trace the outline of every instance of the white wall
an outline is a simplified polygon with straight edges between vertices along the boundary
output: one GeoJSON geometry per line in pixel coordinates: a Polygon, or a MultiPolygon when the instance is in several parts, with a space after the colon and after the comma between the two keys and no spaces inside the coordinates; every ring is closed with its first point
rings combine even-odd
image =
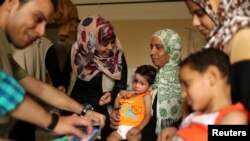
{"type": "MultiPolygon", "coordinates": [[[[191,18],[187,8],[186,7],[184,2],[169,2],[147,3],[129,4],[125,4],[97,5],[81,5],[79,4],[91,3],[89,2],[94,3],[94,0],[89,1],[83,0],[72,0],[77,6],[79,18],[81,19],[90,14],[99,14],[105,17],[108,17],[109,20],[143,20],[164,19],[162,20],[171,19],[184,19],[191,18]]],[[[99,0],[100,3],[101,2],[105,2],[105,0],[99,0]]],[[[95,4],[97,1],[98,3],[98,0],[96,0],[95,4]]],[[[113,0],[114,1],[119,1],[117,0],[113,0]]],[[[112,1],[112,0],[108,0],[108,1],[112,1]]],[[[135,0],[131,0],[129,1],[133,1],[135,0]]],[[[125,0],[128,1],[130,0],[125,0]]]]}

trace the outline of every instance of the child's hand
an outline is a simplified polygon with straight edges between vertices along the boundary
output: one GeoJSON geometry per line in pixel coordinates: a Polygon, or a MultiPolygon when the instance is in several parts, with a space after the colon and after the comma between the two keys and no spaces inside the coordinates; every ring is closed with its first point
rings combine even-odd
{"type": "Polygon", "coordinates": [[[131,93],[125,90],[121,90],[119,94],[121,95],[121,97],[125,98],[129,98],[131,95],[131,93]]]}
{"type": "Polygon", "coordinates": [[[129,93],[127,91],[123,90],[121,90],[119,94],[120,94],[121,97],[127,97],[125,96],[129,93]]]}

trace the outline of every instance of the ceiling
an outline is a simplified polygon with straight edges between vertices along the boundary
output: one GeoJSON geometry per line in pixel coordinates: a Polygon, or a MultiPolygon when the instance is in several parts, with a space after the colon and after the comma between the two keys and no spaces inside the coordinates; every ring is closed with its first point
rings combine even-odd
{"type": "Polygon", "coordinates": [[[141,20],[164,19],[184,19],[191,18],[191,17],[185,5],[184,0],[71,0],[77,7],[78,11],[78,15],[80,19],[88,15],[93,14],[99,14],[105,17],[108,17],[109,20],[141,20]]]}
{"type": "Polygon", "coordinates": [[[163,2],[174,2],[185,1],[183,0],[70,0],[74,3],[78,5],[98,5],[102,4],[100,5],[115,4],[125,4],[140,3],[148,3],[163,2]]]}

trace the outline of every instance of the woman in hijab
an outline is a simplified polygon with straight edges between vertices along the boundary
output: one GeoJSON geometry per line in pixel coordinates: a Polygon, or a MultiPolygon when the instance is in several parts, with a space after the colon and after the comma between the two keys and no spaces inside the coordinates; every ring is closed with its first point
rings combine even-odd
{"type": "MultiPolygon", "coordinates": [[[[204,14],[208,15],[214,23],[213,28],[210,32],[207,43],[204,48],[215,47],[225,51],[229,55],[232,66],[231,70],[232,90],[232,96],[233,102],[243,102],[244,106],[250,111],[250,103],[249,101],[250,97],[248,84],[250,83],[250,73],[249,75],[250,67],[250,42],[249,38],[250,34],[250,4],[248,0],[239,0],[235,1],[225,0],[220,0],[216,1],[210,0],[187,0],[186,4],[191,14],[195,17],[196,13],[194,12],[197,7],[203,11],[204,11],[204,14]]],[[[195,19],[193,17],[193,22],[195,19]]],[[[199,20],[198,18],[195,20],[199,20]]]]}
{"type": "Polygon", "coordinates": [[[77,41],[73,44],[70,55],[70,59],[66,60],[64,72],[70,72],[72,67],[73,72],[71,75],[70,85],[68,89],[68,93],[73,99],[91,108],[83,110],[83,115],[88,110],[93,108],[95,112],[96,111],[105,115],[106,115],[106,122],[104,127],[101,132],[101,137],[104,141],[111,131],[109,122],[109,118],[108,105],[113,103],[118,92],[123,89],[126,89],[127,79],[127,66],[124,54],[121,44],[119,40],[115,35],[113,26],[109,22],[98,15],[90,15],[83,19],[80,23],[78,29],[77,37],[77,41]],[[71,67],[69,66],[71,63],[71,67]]]}
{"type": "MultiPolygon", "coordinates": [[[[163,128],[168,127],[178,127],[181,120],[182,115],[181,108],[181,93],[180,84],[178,78],[179,67],[178,65],[180,61],[181,55],[181,38],[177,33],[170,29],[165,29],[155,32],[152,37],[150,44],[151,50],[150,54],[152,62],[158,69],[158,70],[154,84],[154,93],[152,99],[152,116],[149,123],[145,127],[142,131],[142,141],[146,140],[151,141],[156,140],[157,135],[163,128]]],[[[116,111],[111,113],[110,118],[112,128],[116,128],[119,123],[119,116],[116,115],[120,114],[116,111]]]]}
{"type": "Polygon", "coordinates": [[[181,39],[179,35],[175,31],[168,29],[164,29],[156,32],[152,36],[150,45],[151,49],[150,55],[153,63],[159,69],[154,84],[154,89],[157,94],[154,101],[155,101],[156,107],[154,110],[154,114],[156,114],[156,128],[155,133],[159,133],[161,129],[175,125],[182,117],[181,110],[181,92],[180,85],[178,77],[179,70],[179,66],[181,55],[181,39]]]}
{"type": "MultiPolygon", "coordinates": [[[[229,55],[231,65],[231,79],[232,99],[234,103],[238,102],[242,102],[246,109],[250,112],[250,101],[249,103],[250,96],[249,92],[250,90],[249,86],[250,80],[250,42],[249,38],[250,34],[250,4],[248,0],[189,0],[185,0],[186,4],[193,18],[193,25],[207,38],[207,43],[204,48],[215,47],[222,50],[229,55]]],[[[167,137],[171,136],[174,131],[171,128],[170,130],[166,128],[161,134],[158,141],[164,141],[167,137]]]]}

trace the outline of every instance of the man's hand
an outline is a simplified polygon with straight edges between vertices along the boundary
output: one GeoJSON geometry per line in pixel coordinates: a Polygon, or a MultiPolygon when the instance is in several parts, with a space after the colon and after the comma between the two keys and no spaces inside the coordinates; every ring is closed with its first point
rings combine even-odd
{"type": "Polygon", "coordinates": [[[94,111],[88,110],[85,116],[96,122],[100,123],[100,127],[103,128],[105,125],[105,120],[107,118],[103,115],[99,113],[94,111]]]}
{"type": "Polygon", "coordinates": [[[71,116],[60,116],[57,124],[53,131],[56,134],[69,134],[74,135],[82,139],[86,137],[86,136],[91,134],[93,130],[92,122],[89,118],[85,117],[81,117],[73,115],[71,116]],[[84,134],[81,130],[77,128],[77,126],[81,126],[85,128],[86,128],[86,133],[88,134],[84,134]]]}

